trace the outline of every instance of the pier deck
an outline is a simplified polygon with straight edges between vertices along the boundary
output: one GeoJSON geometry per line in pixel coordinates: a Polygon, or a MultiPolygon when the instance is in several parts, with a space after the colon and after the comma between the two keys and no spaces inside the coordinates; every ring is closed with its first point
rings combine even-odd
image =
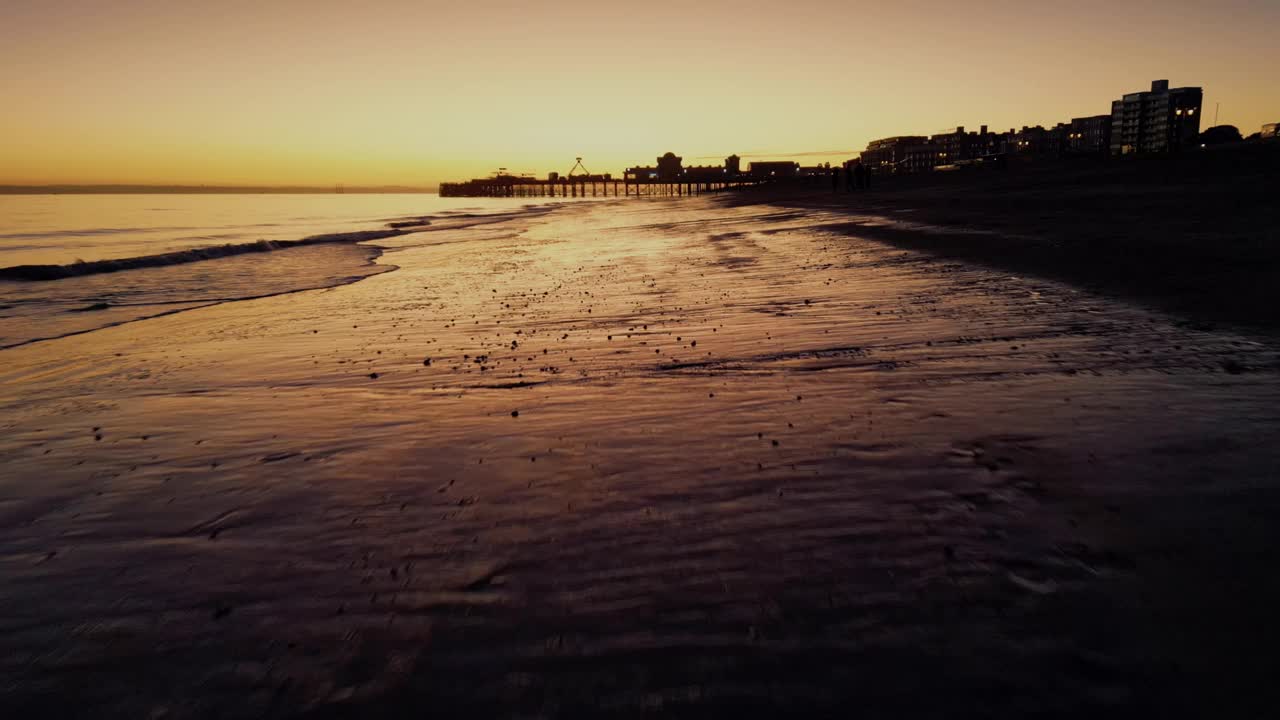
{"type": "Polygon", "coordinates": [[[760,180],[747,177],[709,180],[699,179],[649,179],[573,178],[543,179],[500,176],[493,178],[439,184],[440,197],[546,197],[671,196],[694,195],[756,185],[760,180]]]}

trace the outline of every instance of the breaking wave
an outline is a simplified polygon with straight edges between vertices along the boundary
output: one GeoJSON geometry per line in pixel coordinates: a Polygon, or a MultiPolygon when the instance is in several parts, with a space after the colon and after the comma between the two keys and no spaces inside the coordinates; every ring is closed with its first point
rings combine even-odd
{"type": "Polygon", "coordinates": [[[0,268],[0,280],[45,281],[145,268],[175,265],[250,253],[260,253],[295,247],[328,243],[351,243],[397,236],[411,232],[406,226],[387,229],[318,235],[292,241],[273,241],[261,240],[249,243],[219,245],[137,257],[72,263],[61,265],[23,265],[0,268]]]}
{"type": "MultiPolygon", "coordinates": [[[[380,229],[315,235],[297,240],[259,240],[251,242],[207,246],[144,256],[76,262],[65,264],[28,264],[0,268],[0,280],[21,281],[47,281],[145,268],[161,267],[202,261],[250,253],[260,253],[304,246],[331,243],[353,243],[395,237],[415,232],[463,228],[506,221],[517,217],[544,214],[552,210],[552,206],[535,206],[529,205],[513,211],[490,213],[459,212],[397,218],[389,221],[380,229]]],[[[102,232],[125,232],[118,229],[103,229],[102,232]]]]}

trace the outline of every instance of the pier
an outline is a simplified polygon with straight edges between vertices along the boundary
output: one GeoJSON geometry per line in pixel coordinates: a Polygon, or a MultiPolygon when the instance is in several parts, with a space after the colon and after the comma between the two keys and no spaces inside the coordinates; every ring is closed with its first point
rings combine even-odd
{"type": "Polygon", "coordinates": [[[682,196],[716,192],[759,184],[762,178],[739,172],[736,155],[726,159],[725,167],[682,168],[678,157],[668,153],[659,159],[659,167],[629,168],[620,180],[609,174],[591,174],[583,165],[580,156],[567,175],[562,176],[553,172],[545,179],[509,173],[506,168],[500,168],[492,177],[439,185],[440,197],[575,197],[682,196]]]}
{"type": "Polygon", "coordinates": [[[576,197],[679,196],[716,192],[758,184],[759,180],[747,177],[710,180],[617,179],[611,178],[582,179],[575,178],[542,179],[507,176],[498,176],[491,178],[439,184],[439,196],[444,197],[576,197]]]}

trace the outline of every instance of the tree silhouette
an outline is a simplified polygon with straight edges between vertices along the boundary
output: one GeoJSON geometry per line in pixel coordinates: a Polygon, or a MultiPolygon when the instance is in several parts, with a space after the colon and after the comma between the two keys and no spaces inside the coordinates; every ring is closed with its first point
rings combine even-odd
{"type": "Polygon", "coordinates": [[[1201,145],[1214,145],[1238,142],[1242,141],[1242,136],[1238,128],[1232,125],[1218,125],[1207,129],[1201,133],[1199,141],[1201,145]]]}

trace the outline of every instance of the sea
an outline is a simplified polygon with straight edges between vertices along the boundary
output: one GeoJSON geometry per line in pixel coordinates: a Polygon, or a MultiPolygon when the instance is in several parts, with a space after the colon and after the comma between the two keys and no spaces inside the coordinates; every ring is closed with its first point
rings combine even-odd
{"type": "Polygon", "coordinates": [[[455,229],[552,206],[554,202],[533,205],[526,199],[486,198],[441,198],[436,194],[61,194],[0,196],[0,349],[45,340],[216,303],[340,285],[394,268],[374,263],[382,251],[367,242],[430,229],[455,229]]]}

